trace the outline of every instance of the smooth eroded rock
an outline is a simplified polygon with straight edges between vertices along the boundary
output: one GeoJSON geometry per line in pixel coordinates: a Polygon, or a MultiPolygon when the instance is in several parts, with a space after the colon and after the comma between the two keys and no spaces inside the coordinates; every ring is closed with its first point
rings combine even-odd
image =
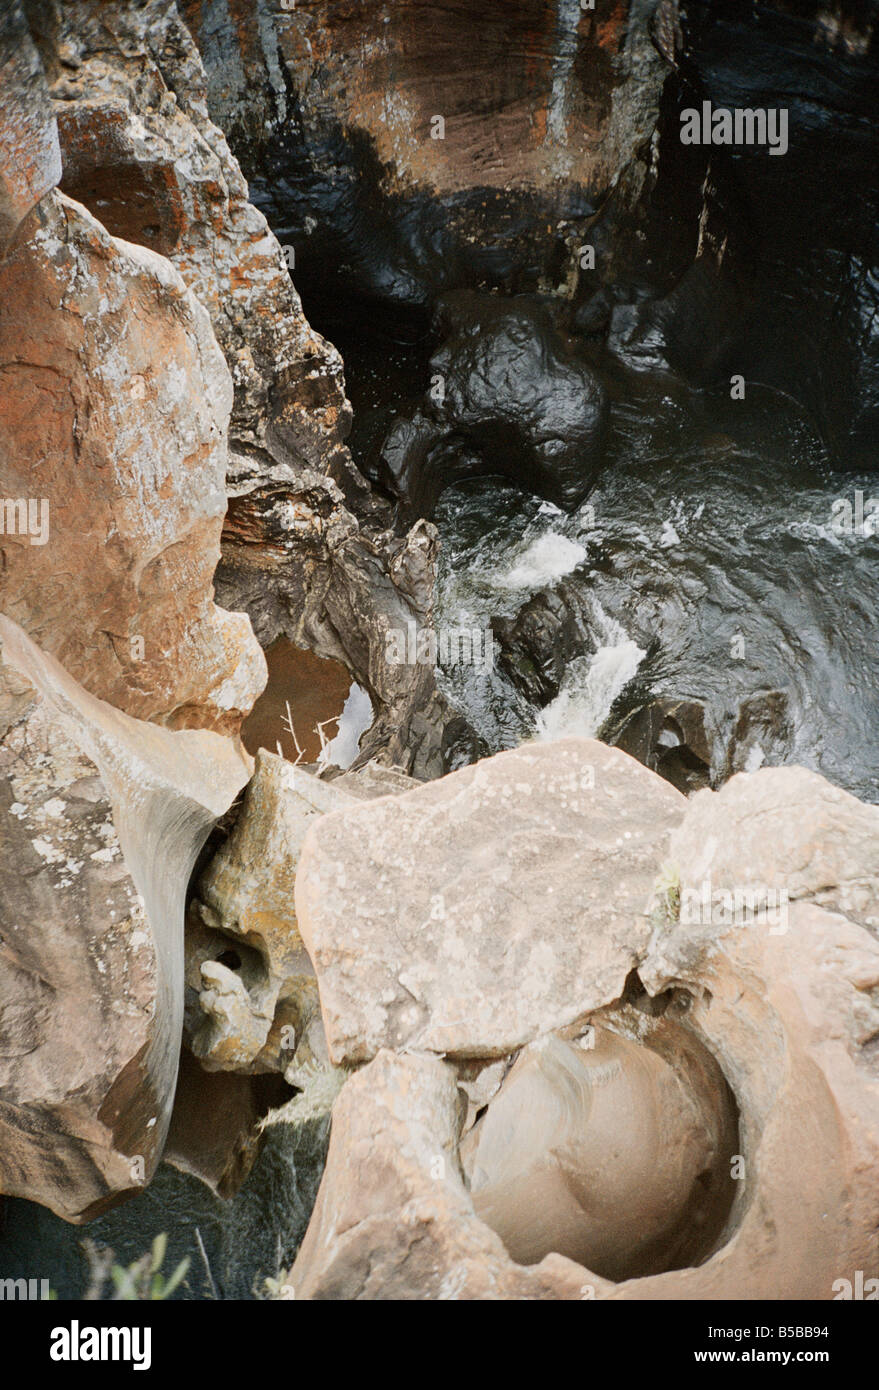
{"type": "Polygon", "coordinates": [[[207,731],[172,732],[131,718],[90,695],[7,618],[0,617],[3,795],[0,871],[3,879],[0,933],[0,1190],[45,1204],[70,1221],[84,1220],[149,1180],[160,1158],[173,1101],[183,1017],[183,912],[189,877],[206,835],[249,776],[249,761],[238,743],[207,731]]]}
{"type": "Polygon", "coordinates": [[[83,207],[54,193],[36,208],[0,267],[0,358],[5,363],[0,401],[0,475],[5,502],[0,607],[92,693],[134,716],[176,727],[208,726],[234,732],[265,680],[265,663],[245,614],[224,612],[213,603],[213,580],[225,507],[226,432],[232,396],[230,376],[205,312],[168,261],[152,251],[113,239],[83,207]]]}

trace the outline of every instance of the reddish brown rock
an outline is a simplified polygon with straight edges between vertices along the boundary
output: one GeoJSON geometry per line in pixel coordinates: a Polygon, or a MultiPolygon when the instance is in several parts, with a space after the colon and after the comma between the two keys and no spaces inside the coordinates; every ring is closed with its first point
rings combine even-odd
{"type": "Polygon", "coordinates": [[[245,614],[224,612],[214,605],[212,583],[225,507],[226,430],[232,393],[229,375],[206,314],[169,262],[154,252],[113,239],[84,208],[55,193],[35,209],[0,268],[2,394],[0,398],[0,487],[6,500],[0,607],[91,691],[131,714],[177,727],[207,726],[234,731],[265,681],[265,664],[245,614]]]}
{"type": "Polygon", "coordinates": [[[60,181],[61,165],[57,129],[38,54],[29,33],[20,0],[10,0],[0,14],[0,105],[3,115],[0,125],[0,248],[10,239],[21,221],[36,203],[60,181]]]}

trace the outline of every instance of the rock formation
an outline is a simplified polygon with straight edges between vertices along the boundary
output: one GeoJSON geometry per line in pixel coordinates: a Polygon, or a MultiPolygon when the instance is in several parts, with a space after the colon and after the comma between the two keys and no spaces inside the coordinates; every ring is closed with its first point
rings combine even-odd
{"type": "MultiPolygon", "coordinates": [[[[604,878],[620,849],[570,859],[563,897],[597,900],[605,912],[579,940],[582,961],[564,993],[553,974],[521,966],[507,980],[497,962],[479,1001],[455,989],[461,1020],[456,1032],[448,1025],[449,999],[419,979],[418,960],[399,963],[418,1033],[379,976],[364,994],[358,1055],[374,1059],[347,1083],[337,1103],[327,1167],[311,1226],[290,1277],[298,1298],[832,1298],[838,1277],[879,1268],[875,1172],[879,1157],[879,1084],[872,1056],[879,1023],[876,1007],[879,813],[804,770],[767,770],[734,778],[718,794],[703,790],[684,807],[658,778],[600,744],[570,742],[539,749],[547,787],[593,762],[598,775],[590,798],[648,817],[649,794],[666,806],[650,851],[657,884],[639,913],[618,898],[638,877],[604,878]],[[640,940],[629,975],[606,970],[615,912],[628,915],[627,941],[640,940]],[[523,983],[527,998],[543,987],[550,1007],[531,1042],[520,1027],[523,983]],[[490,1017],[499,1048],[487,1047],[481,1024],[490,1017]],[[690,1247],[675,1249],[675,1210],[690,1247]],[[651,1113],[662,1119],[655,1139],[644,1144],[651,1113]],[[395,1007],[401,1024],[391,1033],[384,1021],[395,1007]],[[578,977],[591,982],[588,999],[573,987],[578,977]],[[613,1148],[618,1156],[609,1168],[599,1155],[613,1148]]],[[[477,895],[458,968],[476,979],[482,962],[495,961],[492,918],[477,899],[499,858],[488,821],[482,844],[469,813],[488,793],[531,820],[532,836],[564,839],[578,815],[574,795],[541,801],[528,781],[528,747],[396,799],[397,850],[371,876],[380,894],[365,904],[356,873],[346,887],[347,915],[330,869],[347,818],[356,837],[360,811],[334,812],[308,832],[297,891],[301,930],[311,940],[310,914],[326,903],[339,924],[335,948],[313,947],[331,1049],[358,1056],[336,1021],[349,939],[366,964],[395,916],[404,926],[410,897],[440,982],[449,979],[451,951],[436,953],[436,925],[416,903],[432,889],[423,800],[447,792],[447,823],[469,829],[471,891],[477,895]],[[409,840],[427,882],[413,879],[399,847],[409,840]]],[[[555,962],[566,948],[565,914],[543,910],[541,943],[555,962]]],[[[505,913],[515,909],[516,856],[503,869],[512,890],[505,913]]],[[[387,800],[371,809],[377,817],[392,812],[387,800]]]]}
{"type": "Polygon", "coordinates": [[[212,585],[225,506],[226,426],[233,391],[206,314],[170,264],[154,252],[113,239],[85,209],[58,193],[40,203],[0,266],[0,290],[5,306],[0,332],[4,386],[0,419],[0,449],[6,510],[17,514],[3,537],[2,609],[94,693],[136,716],[176,726],[235,730],[264,682],[264,662],[245,615],[225,613],[214,605],[212,585]]]}
{"type": "Polygon", "coordinates": [[[209,731],[172,732],[135,720],[90,695],[6,617],[0,617],[3,691],[1,756],[4,769],[2,846],[3,910],[0,980],[2,1055],[0,1074],[0,1189],[36,1198],[70,1220],[83,1220],[150,1179],[161,1155],[173,1103],[183,1011],[183,915],[188,878],[208,832],[249,776],[249,760],[233,742],[209,731]]]}
{"type": "Polygon", "coordinates": [[[442,6],[205,4],[199,0],[10,0],[0,21],[0,1198],[29,1198],[72,1225],[98,1219],[136,1193],[174,1224],[166,1184],[239,1240],[256,1211],[263,1293],[282,1299],[829,1300],[842,1281],[879,1280],[879,811],[801,767],[753,768],[790,758],[810,689],[757,659],[712,695],[666,679],[662,661],[715,616],[706,584],[670,579],[652,550],[560,538],[581,574],[491,611],[507,692],[539,708],[561,696],[575,661],[600,655],[614,623],[645,663],[594,739],[528,741],[492,756],[407,643],[434,627],[439,536],[430,516],[447,485],[498,476],[566,510],[578,506],[630,447],[639,377],[667,411],[670,454],[679,402],[740,377],[800,399],[824,442],[820,466],[872,467],[876,407],[876,181],[867,158],[875,27],[861,4],[768,3],[744,14],[723,1],[625,0],[602,13],[585,5],[442,6]],[[350,770],[306,768],[263,750],[252,763],[237,735],[267,677],[263,649],[280,640],[341,664],[375,713],[350,770]],[[387,306],[422,335],[361,434],[354,433],[340,355],[307,321],[294,280],[310,303],[387,306]],[[786,161],[764,148],[681,141],[681,115],[723,101],[785,108],[786,161]]]}
{"type": "Polygon", "coordinates": [[[602,464],[601,446],[607,419],[607,397],[599,377],[585,362],[574,357],[544,306],[521,297],[510,301],[454,295],[442,302],[438,320],[446,340],[430,359],[431,390],[424,404],[398,416],[379,454],[379,474],[400,501],[404,515],[429,516],[442,489],[470,476],[501,475],[569,510],[585,497],[602,464]]]}
{"type": "Polygon", "coordinates": [[[183,9],[206,63],[210,107],[244,165],[256,201],[288,235],[307,278],[340,266],[356,292],[405,302],[422,301],[441,290],[472,282],[528,289],[578,278],[580,248],[594,214],[627,169],[618,200],[630,199],[645,177],[649,144],[667,64],[649,39],[648,25],[654,5],[631,0],[603,14],[582,7],[548,8],[532,0],[514,10],[488,10],[470,1],[453,9],[367,4],[351,14],[326,4],[267,11],[247,0],[222,17],[199,0],[188,0],[183,9]]]}
{"type": "Polygon", "coordinates": [[[364,752],[435,776],[444,769],[444,731],[454,718],[436,692],[431,668],[389,664],[386,654],[388,632],[431,625],[435,539],[422,527],[400,541],[390,532],[390,509],[372,494],[343,444],[352,422],[338,353],[307,324],[280,244],[249,200],[247,186],[221,132],[208,118],[202,60],[175,6],[158,0],[134,8],[126,1],[76,0],[76,4],[46,4],[31,18],[51,82],[64,166],[62,188],[88,206],[110,231],[168,256],[209,314],[233,379],[223,560],[216,575],[218,600],[227,608],[247,611],[263,648],[283,633],[296,644],[342,662],[372,698],[377,725],[364,752]]]}

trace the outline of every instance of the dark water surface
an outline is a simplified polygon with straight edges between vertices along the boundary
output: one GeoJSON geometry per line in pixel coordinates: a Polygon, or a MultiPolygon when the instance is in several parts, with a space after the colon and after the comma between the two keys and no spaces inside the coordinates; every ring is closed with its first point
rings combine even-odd
{"type": "MultiPolygon", "coordinates": [[[[576,588],[594,615],[593,649],[571,660],[560,695],[544,710],[529,704],[497,666],[455,666],[439,673],[440,684],[493,750],[514,746],[526,737],[599,732],[612,707],[615,715],[653,696],[702,700],[720,740],[735,720],[741,702],[765,692],[780,692],[784,729],[777,739],[752,747],[748,767],[799,762],[866,800],[879,802],[879,536],[840,526],[833,504],[879,496],[875,478],[835,471],[805,412],[787,396],[749,384],[743,401],[724,391],[695,392],[667,372],[629,370],[605,353],[593,359],[607,382],[614,408],[606,467],[585,508],[570,515],[495,478],[464,484],[442,495],[435,518],[442,539],[436,618],[438,627],[489,627],[492,617],[513,617],[530,596],[561,581],[576,588]]],[[[396,409],[429,386],[428,358],[435,343],[425,317],[350,312],[324,298],[305,297],[305,309],[344,354],[347,387],[356,412],[351,447],[364,472],[396,409]]]]}

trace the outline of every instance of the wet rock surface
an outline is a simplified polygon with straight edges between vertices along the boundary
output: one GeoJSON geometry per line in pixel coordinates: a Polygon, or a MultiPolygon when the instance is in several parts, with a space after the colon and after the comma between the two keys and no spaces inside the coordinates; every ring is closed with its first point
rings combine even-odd
{"type": "Polygon", "coordinates": [[[633,166],[632,186],[640,186],[666,64],[647,33],[652,4],[625,3],[602,17],[577,7],[555,11],[534,0],[502,14],[468,2],[453,9],[399,4],[390,13],[372,2],[355,11],[323,3],[267,12],[249,0],[227,15],[193,0],[183,8],[208,70],[210,110],[227,133],[251,183],[254,198],[294,247],[306,282],[332,272],[357,293],[398,302],[427,302],[439,291],[463,285],[499,285],[512,292],[554,286],[576,276],[577,255],[586,226],[624,167],[633,166]]]}
{"type": "Polygon", "coordinates": [[[495,474],[510,478],[524,488],[570,509],[584,498],[602,463],[601,447],[608,414],[606,394],[600,379],[586,363],[577,359],[554,326],[549,308],[534,300],[477,298],[465,294],[445,297],[438,313],[438,328],[445,341],[430,359],[431,389],[426,403],[397,418],[379,453],[378,475],[402,504],[403,515],[430,515],[442,488],[466,478],[495,474]]]}

